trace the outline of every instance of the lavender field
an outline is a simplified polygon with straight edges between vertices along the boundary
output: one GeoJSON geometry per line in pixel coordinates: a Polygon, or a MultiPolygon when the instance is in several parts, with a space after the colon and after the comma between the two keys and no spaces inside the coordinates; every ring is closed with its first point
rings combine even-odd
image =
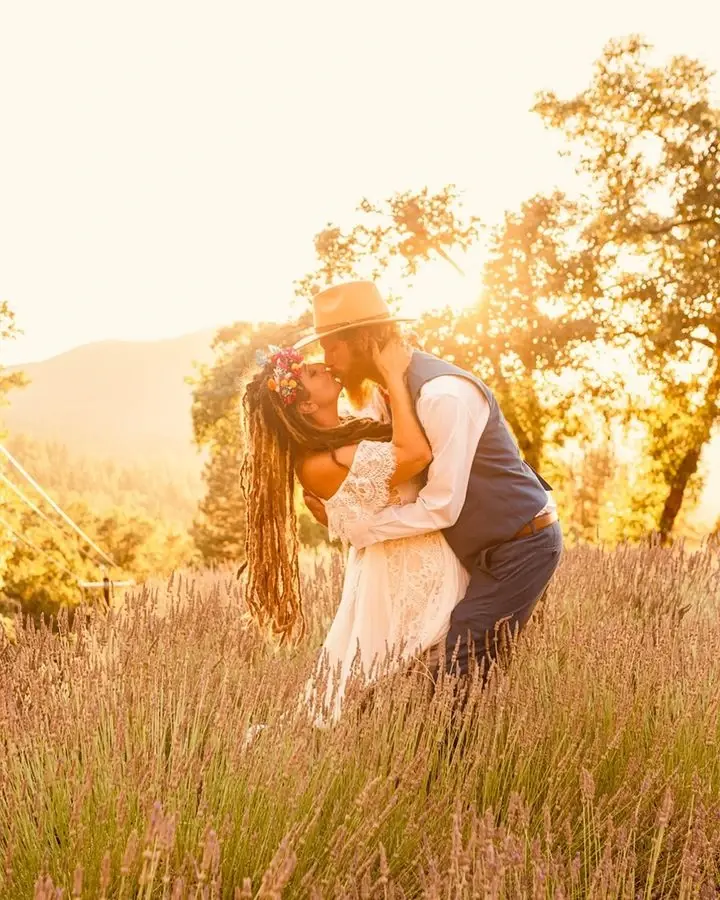
{"type": "Polygon", "coordinates": [[[343,720],[331,730],[317,730],[301,717],[282,717],[295,706],[339,597],[342,560],[322,554],[304,560],[310,634],[299,648],[269,649],[244,612],[233,572],[185,574],[139,590],[109,614],[96,608],[59,623],[57,633],[15,620],[16,640],[0,637],[0,892],[2,898],[475,897],[716,897],[720,891],[720,556],[716,547],[693,553],[659,547],[575,550],[567,552],[546,604],[517,647],[509,669],[495,672],[485,692],[475,683],[461,713],[453,711],[454,682],[448,678],[433,695],[421,675],[387,678],[368,708],[351,699],[343,720]],[[258,722],[269,726],[247,745],[247,729],[258,722]]]}

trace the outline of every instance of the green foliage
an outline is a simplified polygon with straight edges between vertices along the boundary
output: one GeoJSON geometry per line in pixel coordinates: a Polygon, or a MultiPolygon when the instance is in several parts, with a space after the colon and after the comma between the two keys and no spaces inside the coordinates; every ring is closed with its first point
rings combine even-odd
{"type": "MultiPolygon", "coordinates": [[[[2,365],[2,360],[0,356],[0,407],[7,405],[8,401],[7,395],[14,388],[22,387],[26,384],[26,380],[22,374],[17,372],[7,374],[2,365]]],[[[6,302],[0,302],[0,351],[4,342],[14,339],[17,334],[14,314],[6,302]]],[[[4,571],[13,548],[13,544],[6,527],[0,523],[0,591],[2,591],[4,580],[4,571]]],[[[4,505],[0,505],[0,515],[6,518],[4,505]]],[[[0,426],[0,441],[6,436],[0,426]]]]}
{"type": "Polygon", "coordinates": [[[229,415],[216,422],[212,451],[203,474],[206,492],[199,505],[199,512],[191,532],[196,547],[205,563],[231,562],[242,559],[244,550],[244,529],[245,505],[240,482],[241,454],[239,416],[229,415]]]}
{"type": "MultiPolygon", "coordinates": [[[[73,607],[85,599],[96,600],[103,596],[96,590],[86,596],[77,581],[101,581],[106,567],[79,536],[75,536],[68,527],[56,528],[40,518],[31,510],[11,501],[5,492],[2,517],[8,519],[19,540],[9,536],[5,560],[3,591],[6,598],[19,604],[24,612],[34,616],[47,615],[57,616],[62,606],[73,607]]],[[[76,524],[115,561],[116,565],[107,572],[113,580],[133,579],[140,582],[152,575],[167,574],[192,560],[192,547],[187,534],[149,517],[118,510],[101,515],[92,513],[84,503],[77,502],[67,505],[66,511],[76,524]]],[[[60,523],[60,519],[50,514],[51,520],[60,523]]]]}
{"type": "Polygon", "coordinates": [[[453,184],[433,194],[428,188],[400,192],[379,204],[363,199],[358,208],[359,220],[347,233],[331,223],[314,238],[317,268],[299,280],[295,285],[299,296],[310,298],[319,290],[338,281],[361,277],[375,279],[394,268],[402,278],[408,278],[416,274],[421,266],[435,259],[442,259],[461,272],[449,253],[455,250],[467,250],[478,238],[477,218],[462,216],[460,193],[453,184]]]}
{"type": "Polygon", "coordinates": [[[607,506],[613,487],[617,490],[617,479],[618,463],[612,442],[606,435],[587,448],[584,452],[564,465],[548,472],[548,477],[556,484],[556,475],[560,485],[556,495],[556,500],[561,511],[567,540],[572,543],[591,543],[600,542],[607,539],[607,506]]]}
{"type": "MultiPolygon", "coordinates": [[[[12,389],[23,387],[27,382],[22,372],[7,373],[2,366],[0,356],[0,407],[8,404],[7,395],[12,389]]],[[[6,341],[14,339],[18,333],[14,314],[7,302],[3,301],[0,304],[0,347],[6,341]]]]}
{"type": "MultiPolygon", "coordinates": [[[[76,457],[64,445],[13,435],[5,442],[8,449],[84,531],[118,563],[109,573],[114,580],[142,580],[151,575],[166,574],[193,561],[194,551],[186,529],[199,493],[199,478],[186,472],[186,480],[159,464],[121,466],[112,460],[76,457]]],[[[7,603],[19,605],[26,613],[56,615],[62,605],[74,606],[84,597],[76,580],[101,581],[103,565],[8,463],[1,463],[0,471],[62,528],[54,528],[25,505],[10,488],[0,483],[0,504],[4,523],[0,523],[0,590],[7,603]],[[26,542],[13,538],[8,526],[26,542]]],[[[99,598],[102,594],[95,590],[89,597],[99,598]]]]}
{"type": "Polygon", "coordinates": [[[531,465],[540,467],[546,443],[550,438],[556,446],[563,442],[562,426],[582,395],[601,384],[592,385],[588,361],[597,330],[591,299],[584,292],[594,278],[593,258],[579,238],[573,243],[567,241],[567,232],[576,224],[577,208],[564,195],[538,196],[525,203],[517,213],[507,213],[504,223],[492,233],[478,304],[456,315],[446,309],[424,316],[421,335],[426,348],[481,376],[494,391],[523,454],[531,465]],[[571,371],[576,377],[571,389],[562,383],[562,376],[571,371]]]}
{"type": "Polygon", "coordinates": [[[656,381],[660,407],[652,410],[650,454],[663,474],[667,491],[655,525],[663,536],[670,533],[686,492],[696,473],[700,452],[709,439],[720,409],[720,113],[710,102],[710,73],[697,61],[679,55],[662,68],[649,63],[649,46],[636,37],[610,43],[595,67],[590,87],[566,102],[550,92],[539,97],[537,110],[549,125],[562,130],[576,150],[576,162],[591,184],[586,213],[589,222],[584,237],[594,249],[599,274],[591,284],[601,284],[606,303],[598,308],[605,338],[632,349],[643,369],[656,381]],[[682,431],[682,439],[667,459],[668,449],[682,431]],[[670,427],[675,416],[687,427],[670,427]]]}

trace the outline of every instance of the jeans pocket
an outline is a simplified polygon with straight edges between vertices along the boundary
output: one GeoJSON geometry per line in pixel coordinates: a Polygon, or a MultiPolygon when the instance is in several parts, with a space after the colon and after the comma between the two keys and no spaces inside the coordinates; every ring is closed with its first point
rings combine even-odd
{"type": "Polygon", "coordinates": [[[527,578],[528,568],[537,568],[541,570],[546,567],[554,568],[558,563],[562,548],[562,534],[558,526],[552,525],[534,534],[490,548],[486,556],[487,573],[497,582],[504,582],[524,573],[527,578]]]}
{"type": "Polygon", "coordinates": [[[522,566],[524,559],[524,554],[518,554],[517,548],[511,546],[510,542],[489,547],[484,553],[482,568],[486,575],[496,582],[500,583],[511,577],[516,570],[522,566]]]}
{"type": "Polygon", "coordinates": [[[496,575],[492,566],[492,557],[493,553],[500,545],[494,545],[484,549],[476,556],[473,567],[473,571],[479,571],[484,575],[496,581],[500,580],[496,575]]]}

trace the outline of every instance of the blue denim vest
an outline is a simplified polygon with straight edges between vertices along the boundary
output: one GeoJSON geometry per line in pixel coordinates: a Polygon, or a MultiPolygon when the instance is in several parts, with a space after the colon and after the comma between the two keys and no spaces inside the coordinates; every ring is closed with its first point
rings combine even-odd
{"type": "Polygon", "coordinates": [[[408,385],[415,404],[422,386],[436,377],[451,375],[462,377],[472,382],[481,390],[490,407],[489,418],[474,454],[465,501],[457,522],[443,532],[452,549],[466,567],[470,567],[475,557],[484,549],[508,541],[546,505],[549,486],[523,459],[493,394],[486,384],[473,375],[446,361],[422,352],[414,351],[408,371],[408,385]]]}

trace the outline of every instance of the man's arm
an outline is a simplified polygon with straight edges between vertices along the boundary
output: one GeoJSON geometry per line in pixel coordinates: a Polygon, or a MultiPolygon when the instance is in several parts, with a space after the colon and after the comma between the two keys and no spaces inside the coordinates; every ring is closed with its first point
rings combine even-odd
{"type": "Polygon", "coordinates": [[[380,541],[421,534],[448,528],[456,522],[465,500],[473,457],[489,416],[489,405],[481,391],[467,379],[456,376],[442,376],[429,382],[423,387],[417,406],[417,412],[433,452],[433,460],[429,469],[427,482],[413,504],[387,507],[367,521],[354,523],[350,530],[350,542],[359,549],[380,541]]]}
{"type": "Polygon", "coordinates": [[[307,490],[303,489],[303,500],[308,510],[318,523],[327,528],[328,522],[327,512],[321,499],[307,490]]]}

